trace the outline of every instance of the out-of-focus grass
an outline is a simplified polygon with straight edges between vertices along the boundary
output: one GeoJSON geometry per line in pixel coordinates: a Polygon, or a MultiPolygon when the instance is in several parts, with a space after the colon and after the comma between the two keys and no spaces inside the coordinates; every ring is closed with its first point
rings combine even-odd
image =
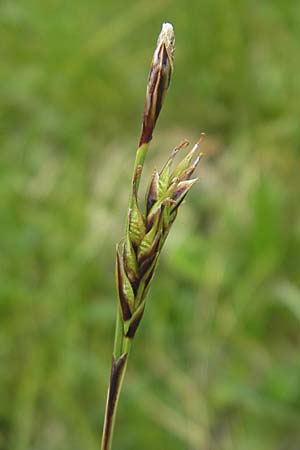
{"type": "Polygon", "coordinates": [[[171,234],[148,303],[147,312],[135,345],[119,412],[115,449],[272,450],[300,448],[300,331],[300,210],[299,145],[300,87],[299,68],[300,13],[296,3],[280,0],[257,3],[220,1],[112,2],[75,0],[71,2],[2,0],[0,7],[0,196],[1,202],[0,239],[0,448],[4,450],[93,450],[98,448],[112,346],[115,310],[114,271],[114,246],[122,233],[133,154],[138,134],[148,67],[155,40],[162,21],[173,21],[177,37],[175,72],[166,106],[163,112],[148,163],[149,171],[166,157],[172,147],[183,137],[197,138],[201,130],[207,131],[206,157],[201,170],[201,182],[192,192],[171,234]]]}

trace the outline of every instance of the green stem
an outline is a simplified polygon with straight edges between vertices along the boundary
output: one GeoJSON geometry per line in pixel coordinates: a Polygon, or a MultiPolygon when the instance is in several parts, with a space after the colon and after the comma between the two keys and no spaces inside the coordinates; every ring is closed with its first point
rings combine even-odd
{"type": "MultiPolygon", "coordinates": [[[[121,391],[127,367],[129,354],[131,345],[131,339],[124,337],[123,320],[119,305],[118,303],[117,308],[116,324],[111,374],[107,397],[101,446],[101,450],[110,450],[114,431],[115,420],[120,396],[121,391]]],[[[134,165],[132,185],[135,183],[135,188],[138,192],[143,167],[149,144],[148,142],[140,146],[137,150],[134,165]],[[140,168],[139,172],[137,172],[138,165],[140,168]]],[[[129,203],[129,209],[132,205],[133,193],[133,187],[130,192],[129,203]]],[[[125,233],[128,233],[129,224],[127,219],[125,230],[125,233]]]]}
{"type": "MultiPolygon", "coordinates": [[[[133,172],[132,179],[132,187],[130,191],[129,202],[129,207],[128,205],[129,210],[131,209],[132,205],[134,189],[138,192],[141,177],[145,159],[146,157],[149,146],[149,142],[143,144],[137,149],[135,159],[133,172]],[[140,170],[137,174],[137,169],[139,165],[140,166],[140,170]]],[[[129,223],[128,216],[127,218],[125,230],[126,235],[128,233],[129,223]]]]}

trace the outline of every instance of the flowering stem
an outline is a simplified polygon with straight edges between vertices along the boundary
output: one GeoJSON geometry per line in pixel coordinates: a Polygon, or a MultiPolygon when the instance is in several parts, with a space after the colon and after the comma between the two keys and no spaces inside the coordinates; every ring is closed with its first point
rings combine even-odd
{"type": "MultiPolygon", "coordinates": [[[[106,404],[102,439],[101,450],[110,450],[113,436],[115,420],[121,391],[127,367],[131,343],[144,311],[146,290],[147,286],[153,275],[158,254],[156,254],[158,250],[152,249],[152,255],[146,253],[151,242],[147,241],[141,253],[138,248],[146,232],[145,218],[139,209],[137,196],[142,172],[150,141],[169,85],[173,67],[174,37],[174,31],[171,24],[165,23],[162,28],[152,60],[148,79],[141,136],[135,159],[129,201],[129,207],[125,230],[125,239],[120,246],[122,251],[117,247],[116,277],[119,300],[117,308],[116,327],[111,372],[106,404]]],[[[157,249],[159,242],[160,234],[157,234],[157,249]]]]}
{"type": "Polygon", "coordinates": [[[128,341],[127,346],[126,358],[124,360],[124,365],[122,365],[121,370],[117,379],[116,380],[114,376],[115,366],[115,358],[113,358],[113,362],[112,366],[110,383],[108,391],[107,398],[104,423],[102,439],[101,450],[110,450],[111,448],[115,422],[116,414],[121,391],[127,367],[127,358],[130,347],[130,343],[128,341]]]}

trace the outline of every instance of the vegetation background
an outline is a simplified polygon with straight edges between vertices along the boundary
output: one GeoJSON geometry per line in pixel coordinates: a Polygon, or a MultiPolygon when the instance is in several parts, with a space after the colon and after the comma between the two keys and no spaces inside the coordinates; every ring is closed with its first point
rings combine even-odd
{"type": "Polygon", "coordinates": [[[282,0],[250,1],[217,0],[121,1],[0,0],[0,196],[1,202],[0,243],[0,450],[97,450],[99,445],[113,341],[116,300],[114,278],[115,243],[121,238],[126,212],[130,176],[140,128],[147,75],[154,46],[163,20],[174,23],[177,41],[175,69],[168,98],[162,112],[147,163],[148,174],[162,163],[181,138],[197,139],[203,130],[209,136],[203,146],[206,156],[200,168],[201,181],[190,193],[168,240],[135,343],[118,416],[114,450],[138,450],[295,450],[300,448],[300,206],[299,146],[300,86],[299,70],[300,10],[298,2],[282,0]]]}

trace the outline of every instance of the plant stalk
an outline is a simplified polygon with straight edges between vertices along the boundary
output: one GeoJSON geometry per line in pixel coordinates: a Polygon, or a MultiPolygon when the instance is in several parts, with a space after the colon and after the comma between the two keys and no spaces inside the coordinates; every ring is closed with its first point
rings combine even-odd
{"type": "MultiPolygon", "coordinates": [[[[127,218],[125,230],[125,239],[129,241],[130,247],[135,242],[141,243],[139,234],[137,241],[134,234],[130,238],[130,232],[134,228],[132,224],[135,219],[135,228],[140,233],[144,227],[143,219],[139,222],[136,218],[132,219],[137,210],[137,196],[144,163],[155,126],[166,94],[168,89],[173,68],[173,57],[175,40],[173,26],[169,23],[164,23],[158,38],[157,45],[153,55],[147,85],[142,128],[139,144],[135,158],[129,201],[129,212],[127,218]]],[[[110,380],[105,411],[101,450],[110,450],[113,437],[115,420],[121,391],[127,367],[131,342],[144,311],[144,305],[139,297],[145,294],[144,288],[140,293],[134,292],[132,285],[127,277],[126,271],[124,267],[124,253],[117,248],[117,255],[116,274],[119,299],[117,311],[115,338],[110,380]],[[124,292],[123,279],[127,280],[127,287],[131,295],[130,299],[124,292]],[[129,327],[127,331],[125,322],[129,327]]],[[[138,270],[133,270],[131,274],[140,285],[150,281],[155,269],[151,267],[155,260],[151,261],[151,255],[144,257],[143,266],[140,261],[140,280],[137,274],[138,270]],[[143,279],[147,274],[147,270],[151,272],[148,273],[149,280],[143,279]]],[[[133,258],[127,257],[125,263],[134,261],[135,265],[139,262],[137,253],[133,258]]],[[[155,249],[153,249],[152,258],[156,258],[155,249]]]]}
{"type": "MultiPolygon", "coordinates": [[[[123,323],[119,302],[117,304],[117,309],[114,344],[110,381],[107,396],[104,419],[103,431],[101,445],[101,450],[111,450],[115,422],[118,406],[120,396],[127,368],[128,360],[132,339],[124,336],[123,323]]],[[[142,170],[149,145],[149,143],[144,143],[136,151],[132,181],[132,187],[135,182],[135,188],[137,191],[140,183],[142,170]]],[[[131,208],[133,196],[133,187],[130,191],[129,204],[129,209],[131,208]]],[[[128,218],[126,222],[125,232],[127,233],[129,224],[128,218]]]]}
{"type": "Polygon", "coordinates": [[[115,421],[119,400],[122,387],[127,367],[128,361],[128,357],[130,349],[131,343],[129,339],[124,338],[122,344],[122,348],[125,350],[124,355],[126,355],[124,358],[124,365],[120,366],[120,368],[115,369],[115,362],[116,360],[114,356],[112,365],[110,383],[108,391],[105,412],[102,440],[101,446],[101,450],[110,450],[111,448],[114,431],[115,421]]]}

